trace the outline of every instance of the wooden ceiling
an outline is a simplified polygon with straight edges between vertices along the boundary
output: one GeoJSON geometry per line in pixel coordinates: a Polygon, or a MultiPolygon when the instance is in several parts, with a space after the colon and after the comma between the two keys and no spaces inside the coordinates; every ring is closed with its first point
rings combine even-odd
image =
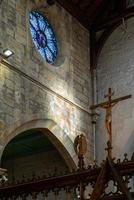
{"type": "Polygon", "coordinates": [[[105,5],[107,0],[55,0],[63,7],[83,25],[88,29],[93,20],[97,17],[98,13],[99,12],[102,10],[105,5]]]}
{"type": "Polygon", "coordinates": [[[52,3],[56,2],[59,4],[65,9],[75,18],[86,28],[90,31],[90,57],[91,73],[97,66],[97,62],[102,48],[105,42],[117,26],[121,24],[125,24],[125,20],[133,16],[134,16],[134,0],[47,0],[48,4],[54,2],[52,3]]]}
{"type": "MultiPolygon", "coordinates": [[[[104,22],[108,20],[111,20],[111,18],[120,16],[123,12],[124,13],[127,8],[129,4],[130,0],[55,0],[58,3],[64,8],[74,17],[85,27],[90,30],[92,26],[96,28],[97,30],[97,26],[103,26],[104,22]]],[[[55,1],[53,0],[48,0],[48,2],[50,2],[55,1]]]]}

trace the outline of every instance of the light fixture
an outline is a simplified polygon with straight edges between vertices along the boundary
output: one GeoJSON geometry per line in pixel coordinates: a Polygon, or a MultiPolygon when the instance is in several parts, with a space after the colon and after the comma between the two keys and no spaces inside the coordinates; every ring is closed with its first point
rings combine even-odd
{"type": "Polygon", "coordinates": [[[6,58],[12,57],[11,56],[15,53],[10,49],[7,49],[3,50],[3,56],[6,58]]]}

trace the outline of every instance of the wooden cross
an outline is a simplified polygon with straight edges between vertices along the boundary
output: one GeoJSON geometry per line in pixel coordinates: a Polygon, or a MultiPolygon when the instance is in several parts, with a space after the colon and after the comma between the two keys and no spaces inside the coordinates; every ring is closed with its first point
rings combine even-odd
{"type": "Polygon", "coordinates": [[[108,132],[109,136],[109,143],[110,145],[108,146],[111,146],[108,150],[109,156],[112,157],[112,108],[114,106],[119,102],[127,99],[132,97],[133,96],[129,95],[117,98],[118,99],[112,99],[112,97],[114,93],[113,93],[111,88],[108,89],[108,94],[104,96],[106,97],[104,98],[108,97],[108,101],[95,105],[94,105],[89,108],[94,109],[95,109],[99,107],[105,109],[106,111],[105,122],[105,126],[108,132]]]}

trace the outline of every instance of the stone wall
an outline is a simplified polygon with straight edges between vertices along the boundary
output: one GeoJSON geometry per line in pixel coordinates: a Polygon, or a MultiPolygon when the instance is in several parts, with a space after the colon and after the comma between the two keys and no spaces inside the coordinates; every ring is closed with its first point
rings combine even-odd
{"type": "MultiPolygon", "coordinates": [[[[54,5],[50,7],[42,6],[40,8],[31,1],[19,0],[6,0],[2,2],[0,10],[0,42],[3,49],[10,48],[15,52],[14,56],[8,60],[8,63],[4,62],[0,66],[0,99],[1,125],[4,130],[0,132],[4,139],[6,129],[11,129],[19,121],[20,126],[24,123],[23,119],[31,118],[29,116],[35,116],[34,120],[39,116],[44,119],[51,119],[56,122],[59,127],[61,128],[65,135],[69,136],[71,142],[73,142],[76,135],[82,133],[86,134],[88,139],[88,150],[87,159],[91,161],[93,150],[93,143],[91,125],[89,111],[89,106],[91,102],[91,93],[90,74],[89,70],[90,65],[89,52],[89,32],[85,29],[63,9],[58,5],[54,5]],[[45,62],[37,51],[32,41],[32,40],[29,28],[29,11],[36,8],[46,16],[53,27],[58,41],[59,52],[56,66],[51,66],[45,62]]],[[[5,145],[5,141],[1,139],[1,148],[5,145]]]]}
{"type": "MultiPolygon", "coordinates": [[[[104,95],[107,94],[108,88],[110,87],[115,91],[114,98],[126,95],[132,94],[132,98],[128,100],[121,102],[114,106],[113,111],[113,152],[113,156],[118,157],[122,157],[125,152],[129,154],[129,157],[134,151],[134,93],[134,36],[134,18],[130,18],[126,23],[126,31],[122,26],[122,25],[117,28],[111,35],[105,44],[100,55],[98,64],[97,69],[97,78],[98,102],[104,101],[104,95]]],[[[104,111],[100,110],[100,116],[97,123],[97,133],[96,137],[97,141],[97,153],[99,161],[104,159],[105,150],[104,149],[108,137],[104,128],[104,111]]]]}

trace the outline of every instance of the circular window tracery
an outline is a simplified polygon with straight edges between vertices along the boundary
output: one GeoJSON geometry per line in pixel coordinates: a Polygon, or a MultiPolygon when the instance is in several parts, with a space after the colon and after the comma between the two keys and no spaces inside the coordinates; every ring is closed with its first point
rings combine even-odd
{"type": "Polygon", "coordinates": [[[36,11],[32,11],[31,10],[29,19],[30,23],[30,29],[33,41],[36,47],[41,55],[48,63],[53,65],[55,63],[58,51],[56,38],[53,30],[50,24],[49,24],[47,19],[43,15],[36,11]]]}

